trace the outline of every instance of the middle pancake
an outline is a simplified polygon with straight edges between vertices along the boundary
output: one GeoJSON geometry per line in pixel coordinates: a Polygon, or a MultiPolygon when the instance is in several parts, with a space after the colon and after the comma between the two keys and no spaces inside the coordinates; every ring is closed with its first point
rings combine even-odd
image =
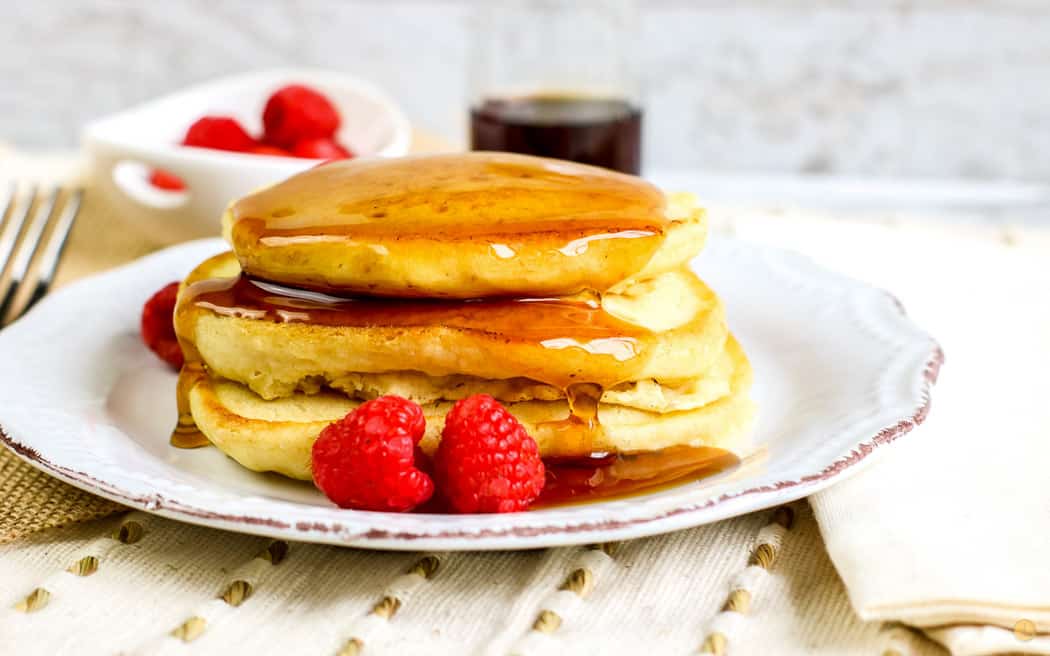
{"type": "Polygon", "coordinates": [[[524,379],[544,384],[543,398],[560,398],[563,390],[577,382],[596,383],[608,390],[635,381],[675,382],[701,377],[723,353],[728,332],[721,302],[694,274],[682,268],[595,298],[454,301],[341,299],[277,288],[242,277],[236,258],[228,252],[205,261],[185,280],[174,322],[183,346],[192,345],[212,374],[244,384],[265,399],[287,397],[298,390],[310,392],[325,387],[341,389],[369,384],[361,375],[416,372],[430,378],[454,376],[503,381],[524,379]]]}

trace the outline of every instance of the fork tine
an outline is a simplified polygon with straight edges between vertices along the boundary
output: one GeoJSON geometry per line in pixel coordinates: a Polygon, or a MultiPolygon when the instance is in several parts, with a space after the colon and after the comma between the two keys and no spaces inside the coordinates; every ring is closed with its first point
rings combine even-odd
{"type": "Polygon", "coordinates": [[[10,203],[15,206],[9,219],[0,234],[0,276],[8,266],[12,253],[20,235],[34,203],[36,195],[36,186],[31,186],[25,201],[19,208],[17,204],[17,194],[13,184],[10,203]]]}
{"type": "Polygon", "coordinates": [[[9,277],[4,287],[0,292],[0,322],[7,323],[3,320],[10,314],[15,299],[28,271],[29,266],[41,243],[44,232],[56,205],[60,189],[56,186],[48,194],[43,202],[38,204],[28,224],[24,229],[24,235],[10,263],[9,277]]]}
{"type": "Polygon", "coordinates": [[[79,212],[83,196],[83,189],[77,188],[72,191],[67,199],[62,211],[55,224],[50,239],[40,257],[38,278],[31,296],[22,311],[24,313],[46,294],[52,284],[70,233],[79,212]]]}

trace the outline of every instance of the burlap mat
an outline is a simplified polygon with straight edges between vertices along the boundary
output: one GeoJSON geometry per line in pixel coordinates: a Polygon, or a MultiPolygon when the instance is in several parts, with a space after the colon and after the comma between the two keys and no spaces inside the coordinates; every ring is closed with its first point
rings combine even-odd
{"type": "MultiPolygon", "coordinates": [[[[0,144],[0,181],[15,180],[24,183],[37,182],[43,189],[51,183],[86,186],[83,204],[57,275],[56,286],[61,286],[84,276],[128,262],[164,246],[145,233],[134,229],[134,222],[115,215],[115,210],[97,193],[92,193],[82,163],[77,156],[68,154],[26,156],[0,144]]],[[[97,518],[127,509],[119,505],[78,490],[31,467],[5,448],[0,448],[0,543],[43,529],[97,518]]],[[[416,132],[412,147],[413,152],[447,151],[452,148],[449,143],[433,136],[416,132]]]]}
{"type": "Polygon", "coordinates": [[[5,448],[0,448],[0,544],[38,530],[97,518],[124,510],[122,506],[72,487],[26,464],[5,448]]]}

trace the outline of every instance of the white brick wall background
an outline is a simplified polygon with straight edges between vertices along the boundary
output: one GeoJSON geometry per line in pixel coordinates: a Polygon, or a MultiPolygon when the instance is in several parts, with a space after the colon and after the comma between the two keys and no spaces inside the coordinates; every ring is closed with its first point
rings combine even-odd
{"type": "MultiPolygon", "coordinates": [[[[641,0],[640,38],[646,113],[646,163],[651,166],[695,166],[724,171],[800,171],[903,176],[949,176],[1050,180],[1050,0],[641,0]]],[[[391,91],[417,124],[457,139],[464,135],[470,2],[450,0],[166,0],[162,2],[86,0],[11,2],[0,3],[0,139],[28,147],[68,147],[76,143],[78,127],[86,120],[208,77],[262,67],[302,65],[340,69],[372,79],[391,91]]]]}

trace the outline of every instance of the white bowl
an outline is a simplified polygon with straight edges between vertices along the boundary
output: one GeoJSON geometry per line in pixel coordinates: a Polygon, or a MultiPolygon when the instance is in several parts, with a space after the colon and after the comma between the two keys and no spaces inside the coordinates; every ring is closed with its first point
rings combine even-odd
{"type": "Polygon", "coordinates": [[[82,141],[91,165],[92,187],[104,194],[118,213],[160,242],[166,243],[219,234],[221,212],[231,200],[318,164],[321,160],[247,154],[183,146],[179,145],[186,130],[196,119],[208,114],[233,115],[251,134],[261,134],[261,112],[270,94],[284,84],[301,83],[317,88],[331,99],[343,118],[337,137],[359,157],[393,157],[407,154],[411,138],[411,126],[399,107],[383,92],[363,80],[335,72],[281,69],[233,76],[198,85],[90,123],[83,130],[82,141]],[[178,175],[186,185],[186,191],[165,191],[148,183],[149,172],[157,167],[178,175]]]}

